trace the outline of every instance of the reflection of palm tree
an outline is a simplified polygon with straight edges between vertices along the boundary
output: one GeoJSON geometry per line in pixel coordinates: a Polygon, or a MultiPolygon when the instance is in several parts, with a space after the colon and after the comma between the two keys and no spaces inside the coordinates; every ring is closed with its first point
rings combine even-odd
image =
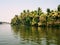
{"type": "Polygon", "coordinates": [[[60,45],[59,41],[60,37],[59,39],[60,35],[59,37],[60,32],[59,34],[60,30],[52,28],[45,28],[41,27],[43,28],[39,27],[34,27],[22,26],[11,26],[13,27],[13,31],[15,34],[13,35],[19,35],[19,37],[20,37],[22,41],[27,41],[25,40],[29,41],[34,42],[38,44],[42,44],[43,42],[42,41],[46,40],[45,43],[46,41],[46,45],[48,45],[52,44],[53,43],[53,44],[57,43],[55,44],[59,43],[60,45]],[[58,31],[57,32],[57,30],[58,30],[58,31]],[[51,42],[52,42],[52,43],[51,43],[51,42]]]}
{"type": "Polygon", "coordinates": [[[12,26],[12,30],[15,37],[17,38],[18,36],[18,32],[20,31],[19,26],[15,25],[17,26],[12,26]]]}

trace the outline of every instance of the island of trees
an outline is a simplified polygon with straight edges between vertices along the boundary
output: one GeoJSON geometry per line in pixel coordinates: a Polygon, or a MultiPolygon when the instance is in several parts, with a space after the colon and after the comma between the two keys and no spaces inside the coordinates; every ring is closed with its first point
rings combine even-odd
{"type": "Polygon", "coordinates": [[[8,22],[0,22],[0,24],[11,24],[8,22]]]}
{"type": "Polygon", "coordinates": [[[16,16],[12,19],[11,20],[11,24],[13,25],[17,25],[21,24],[31,26],[60,26],[60,6],[59,4],[56,10],[49,10],[51,9],[47,8],[46,12],[43,12],[39,6],[37,10],[30,11],[28,10],[23,10],[23,13],[22,11],[20,15],[14,15],[16,16]]]}

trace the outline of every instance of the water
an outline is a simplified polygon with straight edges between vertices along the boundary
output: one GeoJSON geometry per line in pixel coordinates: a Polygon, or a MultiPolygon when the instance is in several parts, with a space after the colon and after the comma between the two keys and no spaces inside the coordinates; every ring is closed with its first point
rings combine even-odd
{"type": "Polygon", "coordinates": [[[46,28],[42,27],[44,28],[38,27],[34,27],[22,26],[23,25],[17,26],[12,26],[8,24],[1,24],[0,27],[0,45],[60,45],[60,27],[54,27],[56,28],[49,27],[51,28],[46,28]]]}

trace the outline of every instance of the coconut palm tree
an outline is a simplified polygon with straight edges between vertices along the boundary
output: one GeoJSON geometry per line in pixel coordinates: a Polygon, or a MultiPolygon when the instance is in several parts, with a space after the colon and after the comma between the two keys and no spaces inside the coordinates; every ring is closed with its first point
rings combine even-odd
{"type": "Polygon", "coordinates": [[[42,11],[40,7],[38,7],[38,12],[37,10],[39,16],[40,14],[41,16],[42,11]]]}
{"type": "Polygon", "coordinates": [[[28,9],[27,12],[26,17],[30,15],[30,11],[28,9]]]}
{"type": "Polygon", "coordinates": [[[58,10],[60,13],[60,6],[59,4],[57,8],[58,10]]]}
{"type": "Polygon", "coordinates": [[[47,7],[47,15],[49,15],[50,11],[49,7],[48,9],[47,7]]]}

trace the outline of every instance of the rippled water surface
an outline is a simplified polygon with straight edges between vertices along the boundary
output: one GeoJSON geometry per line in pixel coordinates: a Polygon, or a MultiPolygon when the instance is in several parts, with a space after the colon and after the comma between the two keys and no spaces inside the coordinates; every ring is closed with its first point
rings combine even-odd
{"type": "Polygon", "coordinates": [[[47,28],[46,26],[46,28],[42,27],[33,27],[18,25],[20,26],[12,26],[8,24],[0,24],[0,45],[60,45],[60,27],[56,27],[52,28],[52,27],[47,28]]]}

